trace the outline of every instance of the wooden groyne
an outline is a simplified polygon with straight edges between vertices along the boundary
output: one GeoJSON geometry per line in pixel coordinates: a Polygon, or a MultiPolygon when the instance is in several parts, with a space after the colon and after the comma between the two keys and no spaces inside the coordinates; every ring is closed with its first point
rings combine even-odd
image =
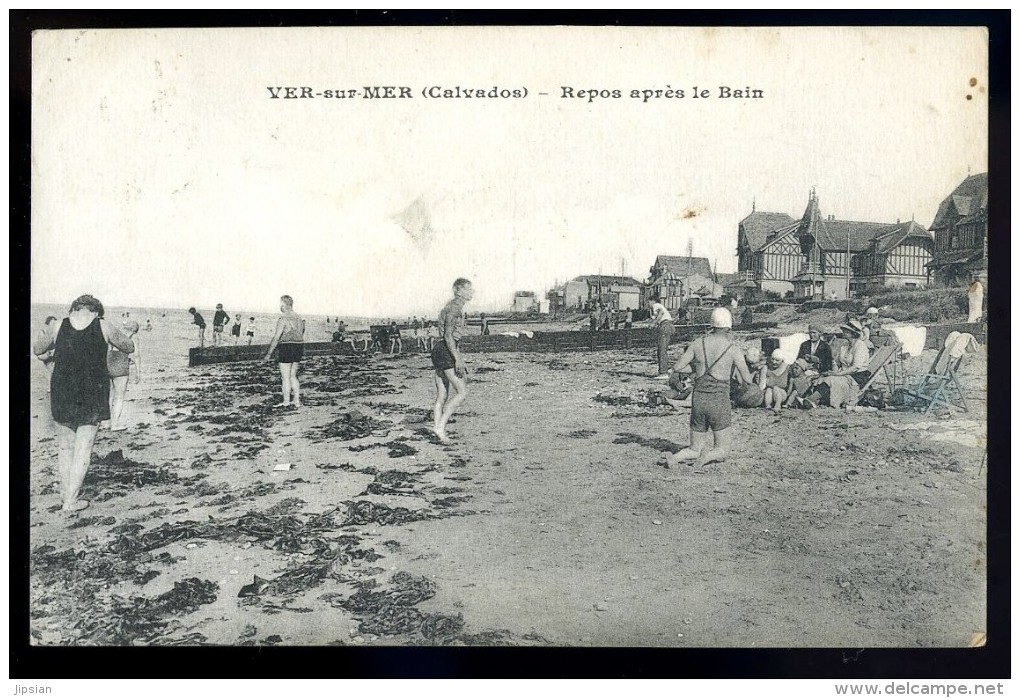
{"type": "MultiPolygon", "coordinates": [[[[656,346],[658,332],[653,328],[632,328],[618,330],[582,331],[532,332],[530,337],[525,333],[478,335],[468,335],[461,339],[460,348],[466,353],[522,352],[551,353],[577,351],[596,351],[613,349],[652,348],[656,346]]],[[[195,348],[189,349],[189,366],[261,360],[265,355],[269,345],[253,345],[195,348]]],[[[348,343],[320,342],[305,342],[304,357],[335,355],[358,355],[348,343]]],[[[687,342],[708,331],[708,325],[683,325],[676,328],[671,344],[687,342]]],[[[761,331],[776,327],[776,323],[754,323],[755,324],[734,327],[735,331],[761,331]]],[[[403,338],[404,347],[411,348],[414,344],[414,338],[403,338]]]]}
{"type": "MultiPolygon", "coordinates": [[[[513,336],[509,334],[469,335],[461,339],[461,349],[466,353],[497,353],[501,352],[548,353],[644,348],[651,349],[657,345],[657,330],[643,327],[622,330],[534,332],[529,336],[520,332],[513,336]]],[[[193,348],[189,350],[189,366],[262,360],[269,345],[252,345],[193,348]]],[[[927,326],[925,348],[940,348],[948,334],[955,331],[973,334],[983,344],[987,339],[987,326],[983,323],[957,323],[953,324],[927,326]]],[[[320,342],[306,342],[303,353],[307,357],[338,355],[360,355],[348,343],[320,342]]],[[[702,335],[709,329],[709,325],[679,325],[672,338],[671,344],[686,343],[702,335]]],[[[778,327],[776,323],[762,322],[735,326],[733,331],[760,333],[778,327]]],[[[413,338],[404,338],[404,347],[413,348],[413,338]]]]}

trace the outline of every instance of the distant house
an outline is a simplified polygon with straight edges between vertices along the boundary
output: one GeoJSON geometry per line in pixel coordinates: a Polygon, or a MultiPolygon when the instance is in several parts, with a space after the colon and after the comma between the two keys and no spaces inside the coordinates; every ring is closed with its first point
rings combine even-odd
{"type": "Polygon", "coordinates": [[[651,294],[659,297],[666,308],[670,310],[679,309],[690,296],[709,297],[718,297],[715,281],[709,260],[703,257],[695,257],[659,255],[650,271],[648,286],[651,294]]]}
{"type": "Polygon", "coordinates": [[[564,284],[562,294],[558,294],[563,300],[563,307],[577,311],[584,311],[592,301],[607,303],[620,310],[639,309],[643,300],[644,286],[639,280],[630,277],[601,275],[585,275],[576,277],[564,284]]]}
{"type": "Polygon", "coordinates": [[[800,271],[801,262],[797,244],[786,235],[797,222],[786,213],[753,211],[738,224],[738,239],[737,250],[739,279],[728,280],[723,286],[731,286],[739,281],[753,281],[761,290],[775,292],[781,295],[793,290],[792,278],[800,271]]]}
{"type": "Polygon", "coordinates": [[[925,265],[932,256],[932,236],[917,223],[884,223],[840,220],[822,215],[816,194],[812,190],[803,216],[798,222],[783,214],[753,212],[738,225],[738,271],[745,274],[745,282],[753,280],[762,290],[785,294],[791,291],[795,297],[827,297],[845,298],[850,294],[878,286],[925,286],[928,280],[925,265]],[[763,232],[770,224],[779,226],[770,231],[763,232]]]}
{"type": "Polygon", "coordinates": [[[518,313],[526,313],[538,309],[538,301],[534,292],[528,291],[517,291],[514,295],[512,307],[512,311],[518,313]]]}
{"type": "Polygon", "coordinates": [[[988,218],[987,214],[988,182],[987,173],[980,173],[966,178],[940,205],[930,229],[934,235],[934,256],[928,264],[936,282],[942,285],[953,285],[966,284],[978,278],[986,282],[988,264],[987,241],[988,218]]]}

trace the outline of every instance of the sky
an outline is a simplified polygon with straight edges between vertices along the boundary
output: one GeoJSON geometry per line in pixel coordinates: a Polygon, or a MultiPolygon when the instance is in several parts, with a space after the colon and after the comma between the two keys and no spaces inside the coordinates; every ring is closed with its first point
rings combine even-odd
{"type": "Polygon", "coordinates": [[[458,276],[473,280],[475,311],[509,309],[514,290],[544,291],[579,274],[622,272],[643,280],[658,254],[686,254],[688,242],[722,272],[734,271],[737,225],[753,208],[801,216],[813,186],[825,216],[883,222],[911,219],[929,226],[940,201],[969,174],[987,170],[987,37],[982,29],[948,28],[654,28],[480,28],[476,27],[37,31],[33,47],[32,301],[65,304],[81,293],[92,292],[110,306],[229,307],[273,311],[282,293],[293,295],[298,312],[363,316],[435,315],[458,276]],[[370,85],[409,86],[411,99],[272,99],[268,87],[311,86],[315,93],[370,85]],[[431,99],[421,94],[426,87],[528,90],[520,99],[431,99]],[[562,97],[564,89],[621,90],[621,98],[562,97]],[[761,99],[720,99],[723,86],[762,90],[761,99]],[[684,90],[684,98],[631,99],[633,90],[684,90]]]}

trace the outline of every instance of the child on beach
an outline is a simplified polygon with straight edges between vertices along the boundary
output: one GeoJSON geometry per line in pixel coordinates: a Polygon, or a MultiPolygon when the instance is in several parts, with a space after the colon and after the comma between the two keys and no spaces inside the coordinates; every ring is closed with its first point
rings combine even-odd
{"type": "Polygon", "coordinates": [[[223,308],[223,304],[217,304],[213,322],[213,336],[214,346],[220,346],[223,341],[223,334],[225,326],[229,323],[229,315],[223,308]]]}
{"type": "Polygon", "coordinates": [[[395,321],[391,321],[389,328],[390,350],[390,354],[397,354],[402,352],[402,344],[401,333],[395,321]]]}
{"type": "Polygon", "coordinates": [[[787,386],[789,382],[789,366],[784,362],[780,349],[775,349],[769,359],[765,374],[764,389],[764,408],[782,409],[787,396],[787,386]]]}
{"type": "Polygon", "coordinates": [[[276,329],[264,360],[269,361],[275,349],[279,348],[278,360],[282,386],[282,402],[275,407],[300,406],[300,387],[297,375],[300,361],[303,357],[303,341],[305,330],[305,321],[293,311],[293,298],[288,295],[282,295],[280,301],[281,318],[277,322],[276,329]]]}
{"type": "Polygon", "coordinates": [[[247,345],[251,346],[256,330],[255,318],[256,317],[252,316],[249,318],[249,322],[246,329],[247,345]]]}
{"type": "Polygon", "coordinates": [[[129,354],[121,351],[115,347],[111,347],[107,357],[107,366],[111,382],[110,399],[110,420],[109,425],[111,431],[124,431],[127,427],[121,422],[131,365],[135,364],[135,383],[140,382],[140,362],[139,343],[136,336],[139,330],[139,324],[132,320],[127,320],[122,323],[121,328],[122,334],[134,343],[134,352],[129,354]]]}
{"type": "Polygon", "coordinates": [[[231,334],[233,337],[235,346],[239,343],[241,334],[241,315],[236,313],[235,317],[235,321],[231,328],[231,334]]]}
{"type": "Polygon", "coordinates": [[[188,311],[193,317],[193,324],[197,326],[198,336],[200,348],[204,348],[204,335],[206,327],[206,324],[201,314],[197,312],[196,307],[190,307],[188,311]]]}
{"type": "Polygon", "coordinates": [[[813,382],[813,376],[809,375],[810,369],[810,365],[806,359],[802,358],[798,358],[794,363],[790,365],[788,372],[789,379],[786,387],[787,397],[783,405],[787,407],[795,406],[798,399],[802,398],[809,393],[813,382]]]}
{"type": "Polygon", "coordinates": [[[434,431],[440,442],[447,444],[451,441],[444,430],[453,413],[467,397],[466,379],[467,371],[463,358],[458,347],[459,340],[463,335],[466,325],[464,305],[473,298],[473,288],[471,282],[464,278],[458,278],[453,285],[454,296],[439,313],[438,324],[442,338],[436,343],[431,353],[431,359],[435,370],[434,379],[437,395],[433,411],[434,431]]]}

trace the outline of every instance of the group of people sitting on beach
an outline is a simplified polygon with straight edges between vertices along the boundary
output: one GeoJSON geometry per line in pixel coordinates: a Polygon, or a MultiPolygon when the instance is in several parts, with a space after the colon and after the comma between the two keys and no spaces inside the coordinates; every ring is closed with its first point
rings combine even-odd
{"type": "MultiPolygon", "coordinates": [[[[808,328],[808,339],[801,344],[795,360],[787,363],[783,350],[775,347],[767,357],[758,347],[747,348],[743,353],[744,362],[748,369],[750,378],[745,380],[736,370],[731,377],[729,394],[732,406],[742,408],[763,408],[777,410],[786,408],[811,409],[824,406],[841,408],[856,404],[860,389],[870,377],[868,367],[875,344],[882,337],[877,308],[869,308],[863,318],[848,316],[838,335],[828,332],[821,325],[811,324],[808,328]]],[[[690,378],[670,372],[671,391],[665,396],[667,400],[685,397],[689,392],[690,378]]]]}

